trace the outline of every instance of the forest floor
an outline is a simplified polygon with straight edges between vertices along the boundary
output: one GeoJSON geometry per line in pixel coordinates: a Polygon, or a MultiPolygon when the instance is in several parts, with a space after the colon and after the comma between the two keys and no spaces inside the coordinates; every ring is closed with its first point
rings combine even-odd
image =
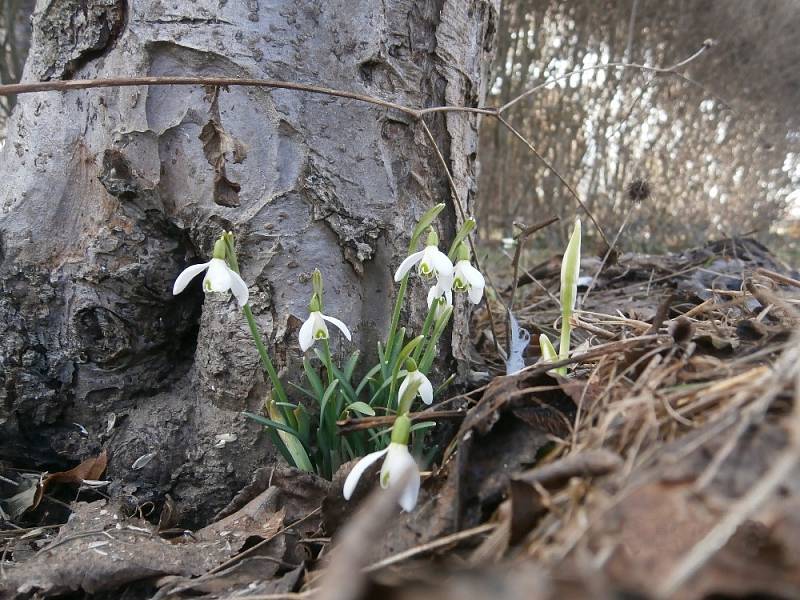
{"type": "MultiPolygon", "coordinates": [[[[168,499],[157,515],[102,497],[105,455],[94,457],[70,472],[46,475],[32,485],[6,480],[3,491],[17,485],[17,493],[3,503],[7,515],[0,528],[0,598],[299,598],[521,599],[622,596],[649,598],[800,597],[800,351],[800,282],[797,275],[752,239],[723,240],[685,253],[657,256],[619,255],[579,295],[581,309],[575,321],[574,352],[565,378],[537,364],[537,334],[555,334],[558,314],[559,259],[520,272],[513,310],[521,326],[532,335],[526,369],[507,376],[494,346],[504,344],[505,306],[495,297],[473,317],[475,347],[489,383],[436,404],[416,418],[440,417],[450,430],[444,450],[424,479],[416,511],[399,514],[394,492],[363,493],[348,504],[341,499],[342,471],[331,482],[286,468],[262,468],[211,525],[192,533],[178,527],[168,499]]],[[[601,265],[587,260],[581,272],[593,275],[601,265]]]]}

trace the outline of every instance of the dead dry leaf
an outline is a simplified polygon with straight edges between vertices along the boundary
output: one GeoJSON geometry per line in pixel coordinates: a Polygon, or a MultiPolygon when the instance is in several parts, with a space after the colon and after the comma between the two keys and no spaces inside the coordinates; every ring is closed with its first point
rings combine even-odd
{"type": "Polygon", "coordinates": [[[52,485],[61,483],[64,484],[80,484],[85,480],[90,480],[94,481],[99,480],[106,469],[108,461],[107,451],[104,449],[98,456],[87,459],[74,468],[67,471],[51,473],[46,476],[43,481],[43,487],[45,490],[52,485]]]}

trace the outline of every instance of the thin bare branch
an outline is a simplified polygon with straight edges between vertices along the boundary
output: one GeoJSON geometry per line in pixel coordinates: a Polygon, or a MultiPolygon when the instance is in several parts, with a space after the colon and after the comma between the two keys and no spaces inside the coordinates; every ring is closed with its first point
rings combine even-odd
{"type": "Polygon", "coordinates": [[[371,96],[314,85],[267,79],[252,79],[232,77],[159,76],[127,77],[85,80],[59,80],[0,85],[0,96],[51,91],[69,91],[94,88],[109,88],[163,85],[238,86],[261,87],[276,89],[285,89],[350,99],[400,111],[415,118],[419,118],[419,111],[402,105],[371,96]]]}
{"type": "Polygon", "coordinates": [[[590,66],[575,70],[558,77],[551,78],[525,91],[497,109],[497,113],[501,114],[524,99],[544,88],[555,83],[569,79],[574,76],[586,72],[607,69],[637,69],[643,71],[673,75],[683,79],[695,85],[701,85],[675,71],[681,68],[697,58],[713,45],[710,40],[706,40],[700,49],[687,58],[669,67],[648,66],[636,63],[622,62],[612,62],[590,66]]]}
{"type": "Polygon", "coordinates": [[[607,247],[611,247],[611,244],[607,238],[603,230],[589,209],[574,189],[563,177],[535,147],[532,143],[528,140],[504,118],[498,114],[497,118],[514,136],[527,145],[531,152],[554,174],[570,193],[578,203],[594,225],[607,247]]]}

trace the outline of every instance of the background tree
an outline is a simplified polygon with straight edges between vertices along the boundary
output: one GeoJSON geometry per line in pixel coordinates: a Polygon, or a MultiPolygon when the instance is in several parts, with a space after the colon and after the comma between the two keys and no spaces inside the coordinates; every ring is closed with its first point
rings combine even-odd
{"type": "MultiPolygon", "coordinates": [[[[250,283],[251,305],[280,366],[298,369],[297,329],[307,313],[311,271],[317,266],[326,274],[326,308],[350,324],[359,347],[372,352],[388,321],[394,288],[391,274],[405,253],[411,224],[431,204],[451,197],[446,178],[420,126],[403,113],[353,101],[284,90],[165,86],[89,90],[21,96],[9,124],[2,166],[0,297],[0,423],[4,457],[19,466],[54,467],[109,447],[109,478],[137,503],[156,499],[168,491],[195,522],[207,518],[274,455],[257,426],[245,422],[239,412],[259,409],[267,390],[243,319],[234,301],[193,293],[171,296],[172,281],[186,264],[209,257],[213,242],[223,229],[236,232],[244,279],[250,283]],[[239,434],[235,443],[217,444],[219,434],[239,434]]],[[[177,74],[280,79],[355,91],[413,107],[482,104],[494,37],[497,2],[451,0],[395,2],[332,0],[166,3],[148,0],[61,0],[38,3],[24,80],[177,74]]],[[[468,211],[475,191],[476,118],[458,114],[436,114],[427,121],[456,178],[468,211]]],[[[452,234],[459,220],[451,202],[443,219],[452,234]]],[[[463,337],[454,337],[454,354],[462,354],[463,337]]],[[[424,290],[414,288],[422,311],[424,290]]]]}
{"type": "MultiPolygon", "coordinates": [[[[630,205],[625,191],[630,183],[647,179],[652,195],[633,215],[623,240],[626,248],[655,251],[687,247],[713,237],[756,232],[763,240],[777,234],[800,178],[798,155],[798,49],[795,39],[800,22],[798,4],[787,0],[688,2],[684,0],[573,0],[565,3],[546,0],[518,0],[504,3],[498,33],[499,47],[489,104],[501,105],[528,88],[578,69],[588,69],[546,88],[514,106],[508,117],[579,193],[612,236],[630,205]],[[693,54],[710,37],[716,45],[680,71],[698,84],[681,78],[627,69],[589,70],[600,63],[627,62],[668,67],[693,54]]],[[[494,120],[483,120],[480,222],[484,238],[510,234],[513,219],[534,223],[552,212],[564,217],[576,213],[576,203],[558,179],[494,120]]],[[[548,229],[550,247],[563,248],[568,227],[548,229]]],[[[779,235],[776,246],[786,243],[779,235]]]]}
{"type": "MultiPolygon", "coordinates": [[[[15,83],[20,80],[29,48],[31,31],[30,20],[35,4],[35,0],[3,0],[0,4],[0,84],[15,83]]],[[[6,122],[16,102],[16,97],[12,96],[0,97],[0,140],[4,137],[6,122]]]]}

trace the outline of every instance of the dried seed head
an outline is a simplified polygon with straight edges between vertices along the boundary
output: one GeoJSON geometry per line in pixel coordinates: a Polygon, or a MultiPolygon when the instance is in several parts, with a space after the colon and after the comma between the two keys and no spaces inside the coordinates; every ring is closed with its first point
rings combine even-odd
{"type": "Polygon", "coordinates": [[[627,194],[629,199],[634,202],[640,203],[648,199],[651,193],[651,188],[649,182],[644,179],[636,179],[630,183],[627,188],[627,194]]]}
{"type": "Polygon", "coordinates": [[[669,324],[669,333],[677,344],[681,345],[690,341],[694,334],[694,326],[690,320],[684,316],[680,316],[669,324]]]}

